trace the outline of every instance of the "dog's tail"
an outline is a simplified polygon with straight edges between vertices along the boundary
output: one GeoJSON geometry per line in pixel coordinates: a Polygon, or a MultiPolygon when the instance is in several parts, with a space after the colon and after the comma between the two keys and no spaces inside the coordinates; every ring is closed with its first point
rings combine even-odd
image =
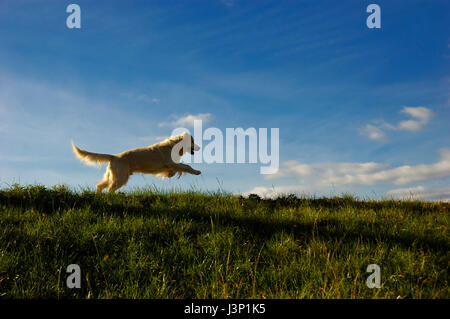
{"type": "Polygon", "coordinates": [[[84,162],[89,165],[99,165],[102,163],[106,162],[110,162],[116,156],[108,154],[92,153],[85,150],[78,148],[72,141],[72,145],[73,151],[77,157],[78,158],[84,162]]]}

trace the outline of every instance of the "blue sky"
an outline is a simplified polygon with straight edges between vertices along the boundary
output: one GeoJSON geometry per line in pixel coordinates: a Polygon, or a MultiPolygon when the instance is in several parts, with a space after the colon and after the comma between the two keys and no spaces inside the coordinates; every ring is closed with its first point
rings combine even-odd
{"type": "Polygon", "coordinates": [[[172,132],[170,125],[160,125],[190,115],[209,114],[209,120],[203,127],[232,128],[280,128],[280,172],[270,177],[259,174],[259,164],[192,164],[202,175],[163,180],[150,176],[137,175],[132,177],[125,190],[138,186],[152,185],[165,189],[225,190],[231,192],[254,192],[267,196],[287,192],[320,196],[330,196],[348,192],[363,198],[415,195],[430,200],[450,199],[450,132],[449,59],[450,55],[449,20],[450,4],[446,1],[169,1],[0,1],[0,184],[2,188],[15,182],[51,185],[62,183],[77,187],[93,187],[105,170],[82,165],[73,155],[70,144],[71,139],[81,147],[94,152],[112,153],[152,144],[172,132]],[[68,29],[66,8],[71,2],[81,6],[81,29],[68,29]],[[381,29],[368,29],[366,6],[373,2],[381,7],[381,29]]]}

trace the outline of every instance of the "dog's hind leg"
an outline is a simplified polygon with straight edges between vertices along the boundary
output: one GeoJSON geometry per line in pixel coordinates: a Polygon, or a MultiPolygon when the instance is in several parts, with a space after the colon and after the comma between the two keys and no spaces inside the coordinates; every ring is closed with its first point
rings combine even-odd
{"type": "Polygon", "coordinates": [[[109,166],[108,168],[104,175],[103,179],[99,182],[97,184],[97,192],[100,193],[104,190],[103,189],[107,187],[109,183],[109,175],[110,177],[109,166]]]}
{"type": "Polygon", "coordinates": [[[118,189],[126,184],[128,180],[128,176],[126,179],[114,180],[113,181],[109,183],[107,190],[109,192],[114,192],[118,189]]]}
{"type": "Polygon", "coordinates": [[[113,163],[115,164],[111,164],[107,191],[110,192],[114,192],[118,189],[126,184],[129,178],[130,174],[128,169],[129,168],[124,165],[119,164],[121,163],[113,163]]]}

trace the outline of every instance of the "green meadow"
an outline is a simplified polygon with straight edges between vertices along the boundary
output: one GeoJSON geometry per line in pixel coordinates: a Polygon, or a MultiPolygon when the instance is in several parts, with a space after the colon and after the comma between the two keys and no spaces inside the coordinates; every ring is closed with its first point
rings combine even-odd
{"type": "Polygon", "coordinates": [[[302,198],[287,196],[274,199],[262,199],[255,195],[245,198],[225,193],[165,192],[152,189],[140,189],[127,193],[99,194],[89,190],[73,190],[63,186],[52,187],[15,185],[0,191],[0,297],[5,298],[335,298],[449,298],[449,268],[450,254],[449,221],[450,203],[437,202],[382,200],[361,200],[348,196],[328,198],[302,198]],[[81,268],[81,288],[68,289],[66,267],[75,263],[81,268]],[[369,289],[365,281],[372,274],[366,271],[369,264],[378,264],[381,270],[381,287],[369,289]]]}

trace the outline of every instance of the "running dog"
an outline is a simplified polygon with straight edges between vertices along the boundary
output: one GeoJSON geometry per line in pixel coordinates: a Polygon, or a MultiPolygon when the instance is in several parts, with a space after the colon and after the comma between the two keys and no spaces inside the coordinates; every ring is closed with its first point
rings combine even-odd
{"type": "Polygon", "coordinates": [[[170,137],[163,141],[144,148],[138,148],[126,151],[115,155],[95,153],[89,152],[79,148],[72,142],[72,147],[75,154],[79,159],[89,164],[99,165],[103,163],[109,162],[106,172],[102,180],[97,183],[97,192],[101,193],[105,187],[108,192],[113,192],[126,184],[130,176],[134,173],[152,174],[162,178],[166,177],[171,178],[177,173],[179,177],[184,173],[189,173],[195,175],[202,174],[188,165],[179,162],[181,158],[187,152],[194,156],[194,151],[198,151],[200,147],[194,143],[193,137],[187,133],[184,133],[179,135],[170,137]]]}

